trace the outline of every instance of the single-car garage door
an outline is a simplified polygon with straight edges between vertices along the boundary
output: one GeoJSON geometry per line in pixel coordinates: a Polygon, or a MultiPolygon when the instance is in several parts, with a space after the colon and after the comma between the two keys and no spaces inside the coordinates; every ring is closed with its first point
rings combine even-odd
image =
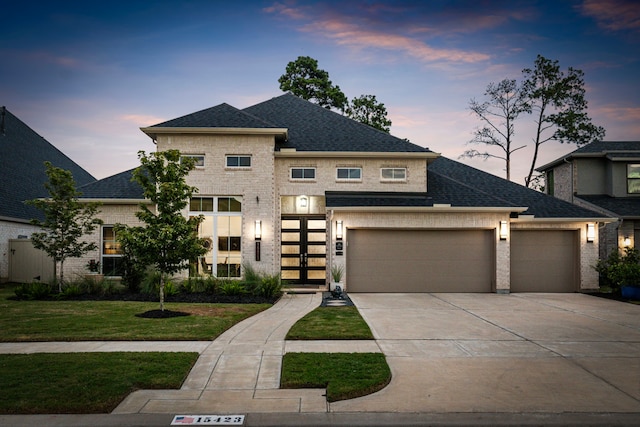
{"type": "Polygon", "coordinates": [[[492,292],[495,268],[495,232],[490,230],[409,230],[371,229],[350,229],[348,233],[347,260],[347,291],[352,292],[492,292]]]}
{"type": "Polygon", "coordinates": [[[573,292],[577,290],[578,240],[578,231],[552,230],[548,231],[528,230],[511,230],[511,292],[573,292]]]}

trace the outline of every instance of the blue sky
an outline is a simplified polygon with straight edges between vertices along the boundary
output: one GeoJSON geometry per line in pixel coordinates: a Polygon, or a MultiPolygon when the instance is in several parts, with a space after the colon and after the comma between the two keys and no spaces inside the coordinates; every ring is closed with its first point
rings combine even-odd
{"type": "MultiPolygon", "coordinates": [[[[240,109],[281,94],[277,80],[289,62],[300,56],[312,56],[349,98],[371,93],[386,106],[392,124],[391,133],[454,159],[471,146],[466,145],[480,122],[468,112],[469,99],[481,99],[487,84],[507,78],[520,78],[522,68],[532,67],[537,54],[584,71],[590,117],[607,130],[606,140],[640,140],[640,4],[637,0],[513,1],[155,1],[107,1],[13,2],[3,5],[0,38],[0,103],[99,179],[138,166],[137,150],[152,151],[156,148],[140,128],[226,102],[240,109]]],[[[528,149],[515,154],[512,180],[522,183],[531,160],[528,149]]],[[[464,159],[460,161],[503,177],[504,163],[498,160],[464,159]]],[[[537,163],[541,165],[577,148],[549,142],[537,163]]],[[[531,146],[531,119],[527,116],[516,125],[517,142],[531,146]]]]}

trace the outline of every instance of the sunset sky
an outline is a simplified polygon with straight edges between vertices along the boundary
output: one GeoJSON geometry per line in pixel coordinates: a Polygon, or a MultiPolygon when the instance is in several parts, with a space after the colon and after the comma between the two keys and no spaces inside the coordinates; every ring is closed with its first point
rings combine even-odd
{"type": "MultiPolygon", "coordinates": [[[[559,62],[564,71],[570,66],[584,71],[590,117],[607,130],[606,140],[640,140],[640,2],[619,0],[489,1],[160,1],[35,1],[13,2],[1,6],[0,49],[0,104],[99,179],[138,166],[137,151],[154,151],[152,141],[138,129],[222,103],[243,108],[282,94],[277,81],[288,63],[300,56],[312,56],[349,98],[371,93],[388,108],[392,134],[454,159],[471,146],[466,145],[480,122],[468,112],[470,98],[482,99],[487,84],[507,78],[519,79],[523,68],[532,67],[537,54],[559,62]]],[[[511,179],[522,184],[530,163],[531,151],[521,150],[515,156],[511,179]]],[[[465,163],[503,177],[504,164],[500,160],[460,159],[465,163]]],[[[547,143],[538,166],[574,150],[576,146],[547,143]]],[[[516,125],[517,144],[531,146],[531,116],[525,116],[516,125]]]]}

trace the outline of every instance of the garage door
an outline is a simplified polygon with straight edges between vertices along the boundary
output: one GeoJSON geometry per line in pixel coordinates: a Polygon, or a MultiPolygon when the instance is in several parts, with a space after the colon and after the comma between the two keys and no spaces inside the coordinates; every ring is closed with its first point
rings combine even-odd
{"type": "Polygon", "coordinates": [[[494,232],[487,230],[456,231],[440,230],[408,230],[369,229],[365,230],[349,230],[347,252],[347,291],[352,292],[491,292],[494,280],[495,262],[495,247],[494,232]]]}
{"type": "Polygon", "coordinates": [[[577,290],[578,240],[577,231],[533,231],[511,230],[511,292],[573,292],[577,290]]]}

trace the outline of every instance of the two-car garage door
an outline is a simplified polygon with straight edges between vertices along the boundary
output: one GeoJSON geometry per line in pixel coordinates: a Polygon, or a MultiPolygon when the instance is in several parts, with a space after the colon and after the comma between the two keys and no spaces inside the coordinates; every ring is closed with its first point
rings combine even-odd
{"type": "MultiPolygon", "coordinates": [[[[349,292],[490,292],[494,291],[496,265],[495,256],[495,230],[428,230],[350,229],[348,233],[347,262],[347,286],[349,292]]],[[[578,235],[577,231],[561,230],[512,230],[510,236],[510,292],[572,292],[577,289],[578,235]]]]}
{"type": "Polygon", "coordinates": [[[347,262],[347,284],[349,292],[491,292],[494,280],[495,262],[495,230],[401,230],[379,229],[350,229],[348,235],[347,262]]]}

